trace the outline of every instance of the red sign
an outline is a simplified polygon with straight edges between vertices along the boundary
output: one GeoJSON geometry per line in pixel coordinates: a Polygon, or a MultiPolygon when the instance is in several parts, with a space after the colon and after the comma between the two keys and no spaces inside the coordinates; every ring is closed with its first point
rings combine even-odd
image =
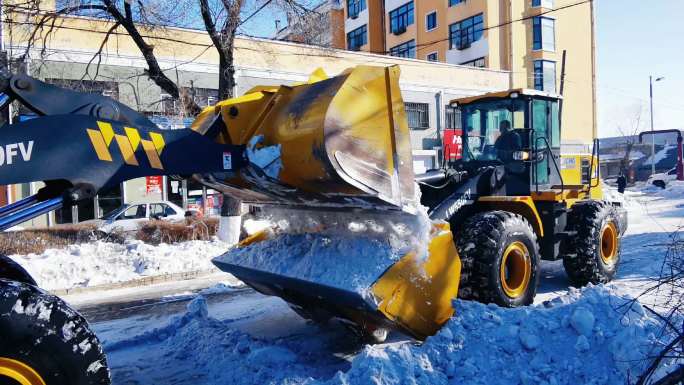
{"type": "Polygon", "coordinates": [[[156,193],[162,193],[163,177],[161,176],[147,176],[146,179],[146,190],[147,194],[156,193]]]}
{"type": "Polygon", "coordinates": [[[454,160],[462,158],[462,129],[444,129],[444,137],[443,139],[445,156],[447,160],[454,160]]]}

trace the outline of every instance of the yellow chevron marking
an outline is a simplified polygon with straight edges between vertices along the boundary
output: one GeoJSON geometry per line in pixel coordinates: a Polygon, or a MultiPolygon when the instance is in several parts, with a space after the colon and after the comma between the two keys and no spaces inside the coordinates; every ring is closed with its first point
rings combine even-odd
{"type": "MultiPolygon", "coordinates": [[[[160,159],[158,155],[158,150],[154,142],[146,140],[141,140],[141,143],[145,152],[147,156],[151,167],[164,170],[160,159]]],[[[152,137],[152,133],[151,134],[152,137]]]]}
{"type": "Polygon", "coordinates": [[[112,161],[112,158],[104,139],[102,134],[99,130],[87,129],[87,134],[88,132],[89,137],[99,159],[105,161],[112,161]]]}
{"type": "Polygon", "coordinates": [[[150,137],[155,147],[158,154],[161,155],[162,151],[163,150],[165,146],[165,142],[162,135],[158,133],[152,132],[150,132],[150,137]]]}
{"type": "Polygon", "coordinates": [[[124,127],[124,129],[129,140],[131,144],[133,151],[137,151],[141,138],[139,133],[137,129],[129,127],[124,127]]]}
{"type": "Polygon", "coordinates": [[[135,154],[127,137],[125,136],[116,134],[115,137],[125,163],[129,165],[140,166],[136,158],[135,159],[135,154]]]}
{"type": "Polygon", "coordinates": [[[115,134],[111,124],[110,123],[102,122],[98,121],[97,123],[100,130],[104,138],[104,139],[106,146],[110,145],[115,134]]]}

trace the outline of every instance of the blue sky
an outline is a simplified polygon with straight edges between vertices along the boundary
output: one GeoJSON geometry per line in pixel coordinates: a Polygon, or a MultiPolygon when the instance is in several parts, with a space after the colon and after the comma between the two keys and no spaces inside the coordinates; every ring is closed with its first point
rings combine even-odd
{"type": "Polygon", "coordinates": [[[644,108],[644,129],[651,129],[648,111],[649,88],[648,75],[665,76],[664,80],[654,84],[654,113],[656,129],[684,129],[684,98],[682,94],[684,90],[684,24],[681,19],[684,14],[684,0],[595,0],[597,31],[597,57],[598,75],[597,82],[599,135],[603,137],[619,135],[616,126],[621,123],[628,124],[625,119],[629,120],[640,106],[644,108]]]}

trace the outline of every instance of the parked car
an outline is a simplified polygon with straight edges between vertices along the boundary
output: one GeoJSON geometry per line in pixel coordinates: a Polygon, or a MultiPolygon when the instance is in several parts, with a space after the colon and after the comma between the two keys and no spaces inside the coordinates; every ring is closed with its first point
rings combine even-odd
{"type": "Polygon", "coordinates": [[[98,229],[104,232],[110,232],[114,230],[126,232],[136,231],[140,225],[152,219],[161,220],[175,221],[179,222],[184,220],[185,216],[185,211],[177,205],[167,201],[157,201],[148,203],[126,204],[113,211],[98,221],[98,229]]]}
{"type": "Polygon", "coordinates": [[[677,179],[677,168],[673,168],[665,173],[657,173],[650,176],[647,181],[647,185],[654,185],[661,188],[665,188],[668,182],[672,181],[677,179]]]}

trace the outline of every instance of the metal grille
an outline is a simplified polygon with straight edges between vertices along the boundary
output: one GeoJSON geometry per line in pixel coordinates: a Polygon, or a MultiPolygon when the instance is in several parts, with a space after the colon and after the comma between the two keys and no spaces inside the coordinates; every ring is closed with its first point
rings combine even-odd
{"type": "Polygon", "coordinates": [[[462,129],[461,120],[461,112],[459,109],[446,105],[445,108],[445,129],[462,129]]]}
{"type": "Polygon", "coordinates": [[[409,128],[414,129],[425,129],[429,128],[429,104],[425,103],[405,103],[405,108],[407,115],[408,120],[409,128]]]}

